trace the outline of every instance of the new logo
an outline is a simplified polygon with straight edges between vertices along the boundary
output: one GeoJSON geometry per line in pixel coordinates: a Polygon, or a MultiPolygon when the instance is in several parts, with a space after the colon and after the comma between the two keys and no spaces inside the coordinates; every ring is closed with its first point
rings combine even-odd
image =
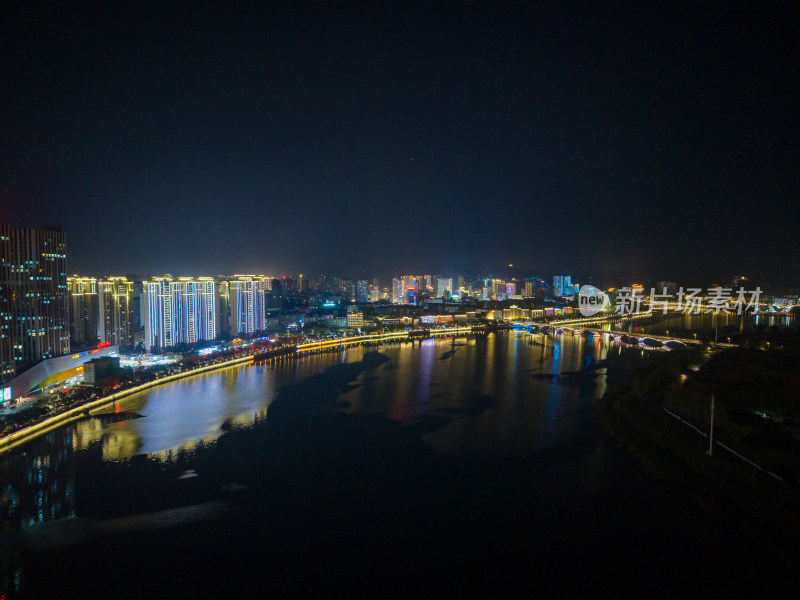
{"type": "Polygon", "coordinates": [[[578,307],[580,312],[583,316],[590,317],[603,310],[604,306],[610,305],[607,294],[591,285],[584,285],[579,289],[578,300],[578,307]]]}

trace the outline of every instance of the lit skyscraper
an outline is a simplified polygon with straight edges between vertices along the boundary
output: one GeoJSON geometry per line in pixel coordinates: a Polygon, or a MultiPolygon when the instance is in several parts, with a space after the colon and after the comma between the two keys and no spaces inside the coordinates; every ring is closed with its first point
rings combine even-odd
{"type": "Polygon", "coordinates": [[[367,280],[357,280],[356,285],[355,298],[357,303],[364,303],[370,301],[369,292],[369,286],[367,280]]]}
{"type": "Polygon", "coordinates": [[[553,277],[553,289],[554,295],[559,296],[568,294],[568,289],[571,284],[571,276],[567,275],[557,275],[553,277]]]}
{"type": "Polygon", "coordinates": [[[161,277],[143,283],[144,287],[145,312],[147,316],[145,324],[145,344],[148,350],[171,347],[180,344],[193,344],[201,341],[214,339],[218,336],[215,284],[214,279],[209,277],[194,278],[183,277],[176,280],[169,277],[161,277]]]}
{"type": "Polygon", "coordinates": [[[0,368],[7,378],[12,375],[9,357],[9,339],[14,362],[14,373],[43,359],[69,354],[69,321],[67,304],[66,251],[66,236],[60,228],[22,229],[0,223],[0,249],[2,253],[2,294],[4,298],[0,304],[3,331],[0,335],[7,335],[0,351],[0,368]]]}
{"type": "Polygon", "coordinates": [[[143,312],[145,316],[145,347],[150,350],[170,347],[176,343],[173,323],[172,296],[170,292],[170,278],[163,277],[143,282],[143,312]]]}
{"type": "Polygon", "coordinates": [[[506,284],[505,280],[495,279],[490,280],[491,290],[491,298],[499,300],[505,299],[507,291],[506,284]]]}
{"type": "Polygon", "coordinates": [[[69,324],[71,346],[78,348],[95,343],[98,337],[98,283],[96,278],[73,276],[67,277],[69,324]]]}
{"type": "Polygon", "coordinates": [[[99,309],[98,330],[101,342],[107,342],[112,345],[129,345],[133,343],[133,282],[124,277],[108,277],[98,282],[98,299],[99,309]]]}
{"type": "Polygon", "coordinates": [[[409,303],[409,292],[413,292],[416,293],[419,289],[421,283],[424,283],[424,279],[420,277],[416,277],[412,275],[402,276],[403,277],[393,279],[392,290],[392,303],[406,304],[409,303]]]}
{"type": "MultiPolygon", "coordinates": [[[[11,306],[11,265],[10,261],[11,251],[11,244],[10,237],[5,229],[0,229],[0,381],[4,381],[14,376],[16,371],[15,366],[11,306]]],[[[0,397],[0,402],[4,401],[0,397]]]]}
{"type": "Polygon", "coordinates": [[[265,312],[266,302],[265,293],[269,291],[272,286],[268,283],[269,279],[262,276],[239,276],[228,281],[230,310],[230,326],[232,335],[250,335],[265,328],[265,312]]]}
{"type": "Polygon", "coordinates": [[[429,293],[433,296],[437,294],[438,290],[438,279],[439,279],[437,275],[426,275],[424,279],[425,279],[424,284],[425,287],[423,291],[427,291],[429,293]]]}
{"type": "Polygon", "coordinates": [[[217,337],[216,316],[215,281],[209,277],[192,278],[182,277],[176,282],[171,283],[171,289],[173,297],[173,305],[178,326],[179,342],[192,344],[204,340],[213,340],[217,337]]]}
{"type": "Polygon", "coordinates": [[[391,296],[392,303],[404,303],[405,280],[401,277],[402,278],[394,278],[392,284],[392,298],[391,296]]]}
{"type": "Polygon", "coordinates": [[[453,295],[453,278],[438,278],[438,284],[437,297],[445,297],[446,294],[453,295]]]}
{"type": "Polygon", "coordinates": [[[533,281],[527,280],[524,285],[523,297],[530,298],[534,296],[534,285],[533,281]]]}

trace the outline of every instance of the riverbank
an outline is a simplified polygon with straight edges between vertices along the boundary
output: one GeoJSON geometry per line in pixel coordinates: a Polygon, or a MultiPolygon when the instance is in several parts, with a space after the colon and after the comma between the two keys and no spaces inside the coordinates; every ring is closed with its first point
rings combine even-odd
{"type": "Polygon", "coordinates": [[[685,490],[711,518],[728,526],[746,539],[756,553],[777,561],[793,573],[800,574],[800,550],[796,543],[800,530],[800,515],[797,488],[778,481],[756,468],[717,449],[711,457],[707,453],[708,441],[663,411],[660,397],[674,382],[670,381],[678,366],[698,358],[688,351],[683,357],[669,357],[633,376],[629,381],[610,390],[596,405],[597,419],[608,434],[647,470],[660,478],[685,490]]]}
{"type": "Polygon", "coordinates": [[[160,378],[146,383],[93,401],[49,418],[41,422],[24,429],[0,438],[0,455],[10,450],[48,433],[57,428],[85,417],[117,401],[134,394],[142,392],[153,387],[188,377],[232,366],[253,362],[254,356],[247,356],[220,363],[205,366],[160,378]]]}
{"type": "MultiPolygon", "coordinates": [[[[195,375],[232,366],[271,359],[279,355],[286,356],[298,356],[309,353],[329,351],[354,345],[378,345],[382,343],[394,341],[400,342],[417,339],[416,332],[400,332],[357,336],[300,344],[289,351],[274,351],[237,358],[196,368],[156,379],[76,407],[48,418],[27,428],[17,431],[0,438],[0,455],[12,449],[29,442],[59,427],[73,422],[92,414],[121,399],[147,390],[153,387],[195,375]]],[[[487,332],[488,328],[467,326],[463,327],[425,330],[426,336],[433,337],[449,335],[466,335],[487,332]]]]}
{"type": "Polygon", "coordinates": [[[121,408],[147,417],[101,426],[98,420],[60,429],[0,461],[0,477],[14,488],[15,504],[0,505],[9,524],[21,524],[22,554],[6,580],[19,582],[19,597],[92,597],[110,593],[135,597],[253,596],[254,578],[266,568],[272,592],[285,595],[329,593],[397,596],[464,595],[484,586],[511,597],[520,589],[555,590],[566,596],[623,586],[630,594],[693,595],[717,596],[729,589],[756,597],[764,581],[791,580],[777,563],[753,557],[742,536],[706,516],[683,491],[646,474],[599,429],[591,412],[595,378],[564,376],[557,385],[539,375],[593,373],[601,360],[610,386],[625,379],[634,368],[648,365],[653,357],[606,340],[567,336],[546,339],[548,352],[526,335],[505,334],[413,343],[387,342],[381,347],[338,349],[300,360],[284,359],[260,368],[234,368],[164,386],[125,400],[121,408]],[[205,440],[204,432],[218,432],[229,415],[259,415],[205,440]],[[113,455],[114,447],[132,442],[129,456],[113,455]],[[208,514],[220,501],[233,511],[208,514]]]}

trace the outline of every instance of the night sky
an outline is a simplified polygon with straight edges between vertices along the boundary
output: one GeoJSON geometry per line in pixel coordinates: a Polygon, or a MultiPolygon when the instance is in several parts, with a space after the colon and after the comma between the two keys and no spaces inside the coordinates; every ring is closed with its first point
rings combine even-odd
{"type": "Polygon", "coordinates": [[[121,3],[44,5],[4,2],[0,48],[0,220],[24,226],[61,225],[67,232],[70,272],[209,274],[244,272],[327,274],[358,278],[413,272],[453,274],[491,271],[509,263],[543,272],[644,274],[678,281],[701,274],[717,277],[740,273],[797,285],[800,214],[800,3],[756,2],[732,10],[727,3],[542,4],[422,3],[285,4],[121,3]]]}

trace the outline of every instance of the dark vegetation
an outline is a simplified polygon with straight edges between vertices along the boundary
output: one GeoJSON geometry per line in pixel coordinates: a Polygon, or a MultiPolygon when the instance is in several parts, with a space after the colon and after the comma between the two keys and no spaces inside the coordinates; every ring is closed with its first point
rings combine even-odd
{"type": "Polygon", "coordinates": [[[611,388],[598,405],[598,418],[609,433],[648,469],[684,487],[715,517],[729,522],[762,550],[795,569],[800,562],[796,540],[800,530],[799,494],[800,480],[800,441],[797,436],[800,374],[798,370],[800,347],[797,332],[747,332],[742,338],[747,347],[709,352],[702,349],[691,349],[679,354],[671,353],[634,372],[627,382],[611,388]],[[714,438],[762,467],[755,467],[718,446],[708,455],[708,439],[666,413],[665,406],[704,432],[709,432],[712,393],[715,399],[714,438]],[[778,474],[784,482],[768,475],[766,470],[778,474]]]}

